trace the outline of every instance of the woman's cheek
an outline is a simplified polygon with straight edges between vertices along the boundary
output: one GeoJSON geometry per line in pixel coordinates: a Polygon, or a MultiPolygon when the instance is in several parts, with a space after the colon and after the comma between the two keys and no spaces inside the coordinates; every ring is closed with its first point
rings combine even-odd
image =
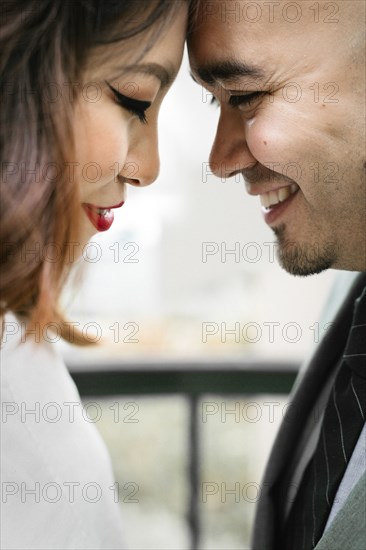
{"type": "Polygon", "coordinates": [[[107,184],[116,178],[116,177],[122,170],[127,158],[128,148],[128,136],[124,136],[120,134],[114,134],[107,129],[104,135],[102,133],[99,139],[95,143],[88,160],[92,177],[86,179],[91,183],[95,182],[103,185],[107,184]],[[93,174],[99,176],[93,180],[93,174]]]}
{"type": "Polygon", "coordinates": [[[82,168],[83,175],[88,176],[85,179],[90,182],[93,180],[93,172],[98,172],[101,180],[112,179],[117,163],[120,170],[126,159],[128,150],[128,139],[130,126],[127,117],[123,117],[123,113],[120,108],[111,103],[104,103],[100,105],[94,104],[85,109],[78,125],[76,137],[78,160],[82,168]],[[90,178],[85,172],[90,172],[90,178]]]}

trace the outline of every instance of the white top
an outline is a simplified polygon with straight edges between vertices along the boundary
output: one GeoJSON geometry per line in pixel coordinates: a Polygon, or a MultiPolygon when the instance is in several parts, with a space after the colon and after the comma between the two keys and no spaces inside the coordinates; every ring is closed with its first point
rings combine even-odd
{"type": "Polygon", "coordinates": [[[87,416],[74,383],[55,346],[47,342],[35,343],[33,338],[24,342],[20,322],[13,315],[6,315],[0,355],[1,361],[1,398],[2,402],[1,435],[1,548],[5,550],[12,549],[62,550],[71,549],[125,549],[123,537],[117,490],[113,476],[109,455],[96,427],[87,416]]]}

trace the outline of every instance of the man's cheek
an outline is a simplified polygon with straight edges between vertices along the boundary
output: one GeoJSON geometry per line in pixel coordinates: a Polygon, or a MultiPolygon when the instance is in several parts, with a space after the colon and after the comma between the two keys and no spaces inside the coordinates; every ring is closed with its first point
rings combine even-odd
{"type": "Polygon", "coordinates": [[[302,157],[302,153],[299,149],[299,136],[297,135],[300,130],[294,131],[279,118],[275,117],[268,118],[264,115],[248,121],[246,134],[248,147],[253,155],[259,163],[277,172],[282,173],[286,171],[286,166],[290,163],[299,161],[302,157]]]}

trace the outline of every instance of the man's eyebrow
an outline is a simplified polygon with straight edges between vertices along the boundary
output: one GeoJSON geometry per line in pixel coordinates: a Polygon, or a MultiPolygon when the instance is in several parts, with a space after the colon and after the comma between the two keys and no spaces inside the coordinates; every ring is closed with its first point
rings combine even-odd
{"type": "MultiPolygon", "coordinates": [[[[243,77],[264,78],[264,72],[257,67],[252,66],[238,60],[223,60],[196,68],[192,68],[202,81],[209,85],[214,85],[218,80],[225,81],[233,81],[238,80],[243,77]]],[[[193,80],[195,79],[192,73],[193,80]]]]}
{"type": "Polygon", "coordinates": [[[125,66],[121,69],[123,73],[141,73],[154,76],[160,80],[162,89],[170,84],[174,79],[176,75],[175,69],[171,66],[167,67],[167,68],[157,63],[145,63],[141,64],[136,64],[125,66]]]}

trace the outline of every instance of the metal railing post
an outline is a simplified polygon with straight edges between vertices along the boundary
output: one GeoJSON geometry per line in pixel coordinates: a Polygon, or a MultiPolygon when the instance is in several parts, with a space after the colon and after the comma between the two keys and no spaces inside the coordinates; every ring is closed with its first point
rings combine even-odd
{"type": "Polygon", "coordinates": [[[200,508],[199,504],[200,484],[200,456],[199,441],[198,410],[199,396],[191,395],[189,398],[189,480],[190,488],[189,499],[188,522],[190,530],[190,546],[191,550],[198,550],[200,539],[200,508]]]}

